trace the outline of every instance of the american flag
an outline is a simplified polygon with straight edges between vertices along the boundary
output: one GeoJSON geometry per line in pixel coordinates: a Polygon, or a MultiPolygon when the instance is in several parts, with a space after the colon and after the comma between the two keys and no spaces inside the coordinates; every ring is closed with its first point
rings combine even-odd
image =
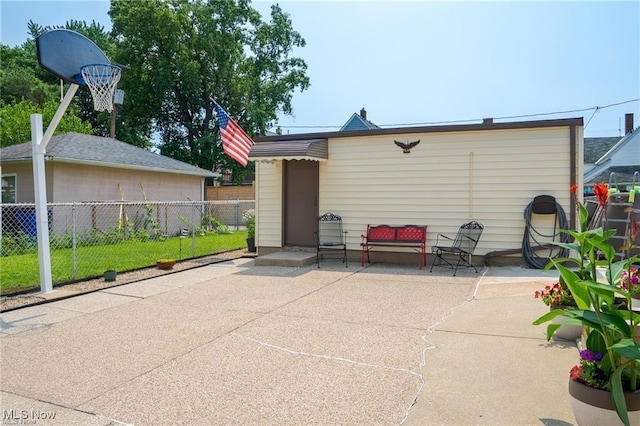
{"type": "Polygon", "coordinates": [[[246,133],[226,112],[217,102],[213,101],[217,114],[220,130],[224,153],[235,160],[243,166],[247,166],[249,152],[254,142],[246,133]]]}

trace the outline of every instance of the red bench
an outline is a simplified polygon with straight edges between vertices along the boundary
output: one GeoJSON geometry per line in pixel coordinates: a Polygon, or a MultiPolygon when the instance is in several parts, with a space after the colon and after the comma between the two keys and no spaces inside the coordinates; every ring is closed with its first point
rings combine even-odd
{"type": "Polygon", "coordinates": [[[367,225],[367,230],[365,235],[361,235],[361,245],[362,249],[361,262],[361,266],[364,266],[365,254],[369,263],[371,263],[370,258],[370,254],[372,247],[378,246],[383,247],[415,247],[420,254],[419,267],[421,269],[426,265],[426,242],[427,226],[417,225],[392,226],[386,225],[381,225],[375,226],[367,225]]]}

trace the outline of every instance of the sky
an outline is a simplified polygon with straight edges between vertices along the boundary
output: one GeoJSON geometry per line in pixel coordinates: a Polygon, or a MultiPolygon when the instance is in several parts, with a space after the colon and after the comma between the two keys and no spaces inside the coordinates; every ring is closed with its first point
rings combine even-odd
{"type": "MultiPolygon", "coordinates": [[[[280,116],[278,122],[284,133],[302,133],[337,130],[364,106],[369,120],[382,127],[459,123],[478,123],[490,117],[499,122],[584,117],[585,137],[618,136],[624,132],[624,115],[633,112],[636,126],[640,125],[640,1],[612,2],[568,1],[564,2],[354,1],[298,1],[278,2],[290,16],[294,27],[306,40],[306,46],[293,52],[307,62],[311,88],[293,95],[293,116],[280,116]]],[[[0,0],[0,43],[11,46],[19,45],[28,39],[27,24],[30,20],[41,25],[63,25],[69,20],[97,21],[110,30],[109,2],[104,0],[62,1],[0,0]]],[[[252,5],[266,17],[272,2],[254,1],[252,5]]]]}

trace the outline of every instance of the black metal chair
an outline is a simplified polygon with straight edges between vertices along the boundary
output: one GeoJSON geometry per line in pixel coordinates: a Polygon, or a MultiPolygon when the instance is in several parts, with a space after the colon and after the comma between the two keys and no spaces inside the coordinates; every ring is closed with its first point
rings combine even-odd
{"type": "Polygon", "coordinates": [[[346,247],[346,236],[347,232],[342,230],[342,217],[329,212],[318,217],[317,222],[317,267],[320,268],[320,259],[325,259],[340,260],[345,263],[345,267],[348,267],[346,247]]]}
{"type": "Polygon", "coordinates": [[[432,251],[434,258],[430,271],[431,272],[434,266],[445,266],[455,270],[453,276],[455,276],[459,267],[472,267],[477,274],[478,271],[472,263],[472,255],[483,231],[483,225],[477,222],[473,221],[464,224],[460,227],[455,238],[453,239],[442,234],[437,235],[436,245],[432,246],[432,251]],[[440,238],[451,242],[451,245],[439,245],[440,238]]]}

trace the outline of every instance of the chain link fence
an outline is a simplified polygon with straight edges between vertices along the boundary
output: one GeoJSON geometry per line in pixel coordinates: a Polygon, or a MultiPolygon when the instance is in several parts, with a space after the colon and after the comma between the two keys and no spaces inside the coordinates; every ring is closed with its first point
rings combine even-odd
{"type": "MultiPolygon", "coordinates": [[[[203,256],[221,251],[213,246],[222,236],[244,229],[243,214],[256,206],[253,200],[232,201],[178,202],[106,202],[84,203],[51,203],[47,205],[53,283],[68,282],[101,275],[107,269],[125,271],[154,265],[159,258],[170,258],[181,260],[203,256]]],[[[3,293],[12,288],[39,287],[36,214],[34,204],[0,204],[0,283],[3,293]]]]}

